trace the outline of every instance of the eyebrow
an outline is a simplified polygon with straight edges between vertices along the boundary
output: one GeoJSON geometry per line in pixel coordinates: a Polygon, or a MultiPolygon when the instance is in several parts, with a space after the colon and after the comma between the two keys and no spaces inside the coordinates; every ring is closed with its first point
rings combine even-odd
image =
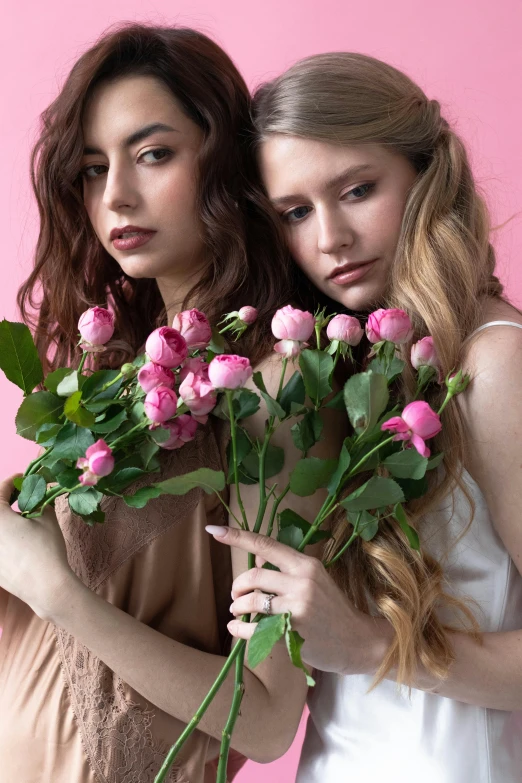
{"type": "MultiPolygon", "coordinates": [[[[157,122],[149,124],[134,132],[125,139],[122,146],[129,147],[138,143],[158,132],[179,132],[178,130],[164,123],[157,122]]],[[[85,155],[103,154],[102,150],[94,147],[85,146],[83,153],[85,155]]]]}
{"type": "MultiPolygon", "coordinates": [[[[372,164],[362,164],[349,167],[339,174],[327,181],[324,186],[327,190],[334,189],[349,179],[372,168],[372,164]]],[[[293,194],[273,199],[271,200],[272,206],[285,206],[291,203],[302,200],[306,200],[306,196],[299,194],[293,194]]]]}

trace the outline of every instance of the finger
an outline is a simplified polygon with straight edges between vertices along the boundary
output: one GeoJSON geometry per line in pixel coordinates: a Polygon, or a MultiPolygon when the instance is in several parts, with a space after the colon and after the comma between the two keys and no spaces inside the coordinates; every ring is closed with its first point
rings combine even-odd
{"type": "Polygon", "coordinates": [[[19,473],[0,481],[0,502],[4,502],[9,504],[10,499],[13,492],[14,486],[14,479],[22,475],[19,473]]]}
{"type": "Polygon", "coordinates": [[[233,620],[229,622],[227,626],[230,633],[233,637],[249,640],[253,635],[257,627],[257,623],[246,623],[239,620],[233,620]]]}
{"type": "Polygon", "coordinates": [[[219,541],[262,557],[267,561],[287,572],[299,567],[307,557],[288,546],[274,540],[273,538],[236,528],[208,525],[205,529],[219,541]]]}
{"type": "Polygon", "coordinates": [[[241,573],[234,581],[232,587],[232,598],[235,600],[242,595],[249,593],[255,590],[261,590],[266,593],[270,593],[280,595],[291,592],[293,587],[295,591],[295,577],[285,574],[267,569],[262,569],[254,568],[241,573]]]}
{"type": "Polygon", "coordinates": [[[240,597],[235,600],[230,607],[230,612],[237,617],[246,614],[280,614],[290,610],[287,600],[284,609],[282,604],[285,603],[285,598],[274,595],[270,603],[270,612],[267,612],[267,608],[265,602],[267,598],[267,594],[259,592],[254,592],[240,597]]]}

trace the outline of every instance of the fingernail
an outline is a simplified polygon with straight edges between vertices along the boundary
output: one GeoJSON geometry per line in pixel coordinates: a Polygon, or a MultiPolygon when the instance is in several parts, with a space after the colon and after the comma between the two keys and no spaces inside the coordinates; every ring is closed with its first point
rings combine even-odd
{"type": "Polygon", "coordinates": [[[224,526],[206,525],[205,529],[207,532],[216,537],[224,537],[227,532],[227,528],[224,526]]]}

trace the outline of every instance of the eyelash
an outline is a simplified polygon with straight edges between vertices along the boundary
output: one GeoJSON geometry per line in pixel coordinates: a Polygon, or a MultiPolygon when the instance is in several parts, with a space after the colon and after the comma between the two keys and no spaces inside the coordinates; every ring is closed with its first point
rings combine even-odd
{"type": "MultiPolygon", "coordinates": [[[[81,176],[86,180],[94,180],[96,179],[107,171],[107,166],[104,164],[92,164],[81,170],[81,176]],[[89,176],[88,172],[93,169],[100,169],[104,169],[104,171],[96,173],[95,176],[89,176]]],[[[137,159],[138,162],[147,155],[158,153],[165,153],[162,157],[154,162],[144,165],[156,165],[161,164],[161,162],[171,157],[174,153],[170,150],[165,148],[156,148],[143,152],[137,159]]]]}
{"type": "MultiPolygon", "coordinates": [[[[358,190],[365,188],[366,190],[363,195],[355,198],[354,200],[359,201],[363,200],[375,187],[375,183],[364,183],[343,194],[343,198],[353,193],[358,190]]],[[[292,219],[292,214],[298,210],[308,208],[308,207],[301,206],[292,209],[287,212],[282,214],[281,217],[284,222],[291,223],[301,222],[308,216],[309,212],[300,218],[292,219]]]]}

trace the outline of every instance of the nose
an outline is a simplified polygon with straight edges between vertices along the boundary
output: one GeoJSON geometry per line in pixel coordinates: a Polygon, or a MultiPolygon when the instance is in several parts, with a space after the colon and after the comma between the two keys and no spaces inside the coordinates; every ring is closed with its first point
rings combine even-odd
{"type": "Polygon", "coordinates": [[[124,167],[112,165],[107,172],[103,201],[106,207],[112,211],[120,211],[122,208],[133,209],[138,205],[138,194],[132,179],[131,173],[126,171],[124,167]]]}
{"type": "Polygon", "coordinates": [[[328,207],[316,210],[318,231],[317,240],[318,248],[322,254],[333,255],[338,252],[344,247],[351,247],[354,242],[354,233],[352,228],[348,223],[346,215],[343,215],[341,211],[329,206],[328,207]]]}

